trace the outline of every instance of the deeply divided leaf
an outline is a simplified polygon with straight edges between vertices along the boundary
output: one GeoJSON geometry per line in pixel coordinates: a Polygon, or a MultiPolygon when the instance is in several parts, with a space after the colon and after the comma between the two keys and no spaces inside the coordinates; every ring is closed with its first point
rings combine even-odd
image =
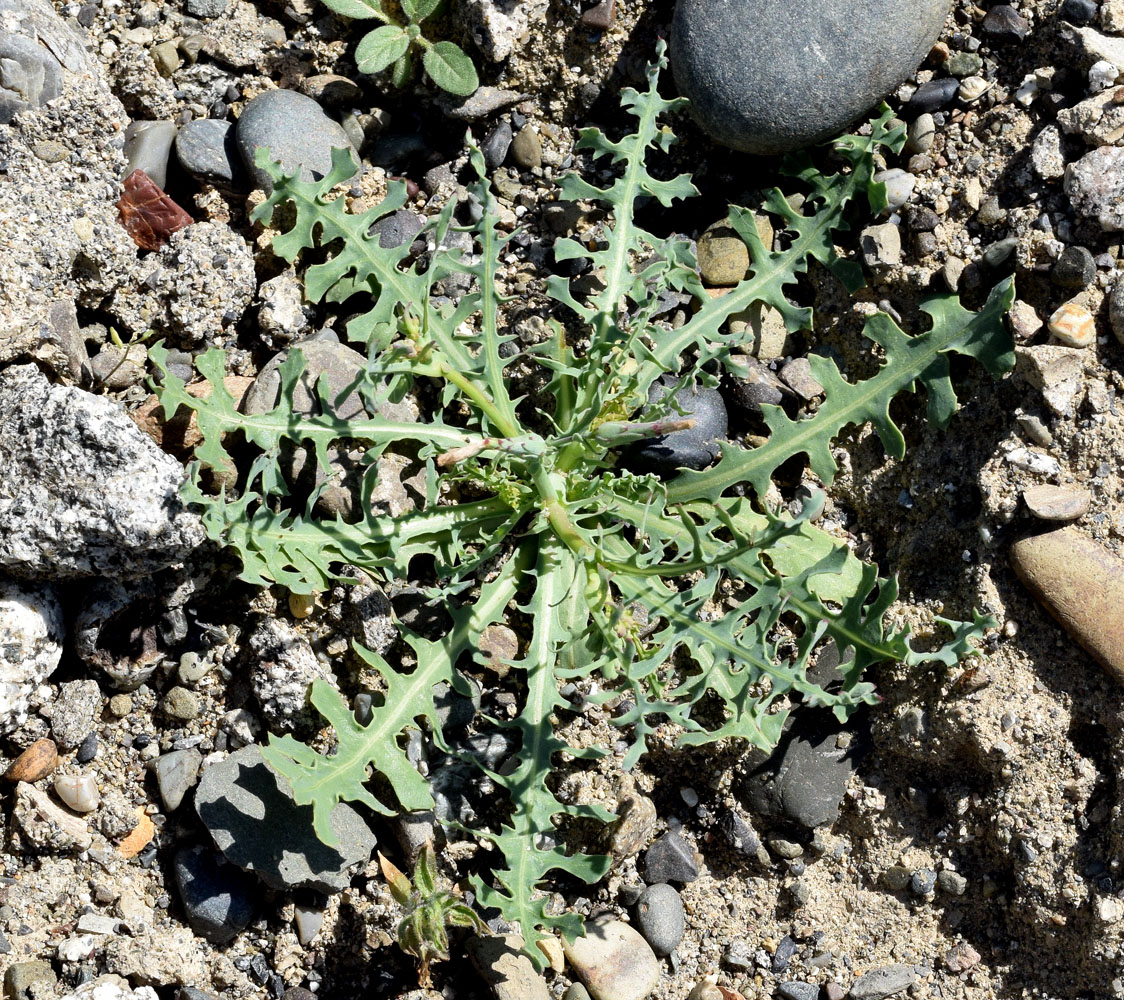
{"type": "MultiPolygon", "coordinates": [[[[883,359],[870,379],[849,381],[826,357],[809,358],[825,397],[815,413],[796,419],[778,407],[765,408],[768,439],[755,448],[730,440],[713,467],[663,480],[626,469],[621,447],[675,424],[674,391],[660,414],[646,412],[650,387],[663,375],[704,382],[753,336],[726,321],[751,307],[776,309],[790,331],[814,329],[814,316],[790,297],[813,259],[854,290],[862,273],[836,253],[836,241],[861,203],[877,212],[885,193],[873,179],[875,155],[900,149],[903,136],[884,113],[867,132],[834,143],[835,174],[822,172],[805,156],[786,168],[803,201],[773,189],[760,205],[782,238],[766,247],[750,208],[731,208],[730,224],[749,249],[747,276],[721,298],[705,294],[688,240],[646,231],[635,219],[644,200],[671,206],[696,193],[690,178],[655,167],[675,139],[664,119],[685,106],[658,94],[662,47],[643,91],[622,92],[633,128],[619,138],[586,128],[578,144],[612,179],[563,178],[560,197],[599,205],[607,215],[594,240],[558,239],[555,260],[583,259],[599,278],[582,289],[559,275],[548,280],[554,309],[547,340],[525,350],[506,327],[499,283],[509,245],[477,150],[471,149],[466,205],[448,204],[424,224],[425,253],[383,245],[376,224],[407,204],[404,184],[392,183],[383,202],[360,214],[350,212],[338,189],[357,169],[348,151],[334,150],[332,170],[320,181],[305,182],[258,153],[273,189],[252,217],[284,227],[273,238],[274,253],[291,263],[306,256],[305,291],[312,302],[348,303],[348,336],[367,352],[367,365],[338,399],[318,385],[312,412],[295,412],[293,399],[306,374],[299,343],[281,367],[277,406],[254,416],[239,412],[223,384],[223,352],[208,352],[198,363],[210,391],[187,390],[155,348],[165,414],[192,409],[201,435],[188,492],[213,538],[235,549],[246,581],[310,594],[361,568],[386,582],[411,580],[411,561],[424,555],[432,569],[426,595],[445,609],[451,624],[439,637],[402,628],[399,646],[384,656],[356,650],[378,680],[373,717],[361,725],[329,684],[317,681],[310,697],[334,733],[334,749],[323,756],[288,736],[270,741],[265,758],[313,811],[318,836],[332,842],[331,811],[344,799],[384,812],[433,808],[432,787],[405,752],[412,739],[488,774],[495,808],[470,833],[492,844],[497,862],[476,877],[477,897],[520,926],[533,960],[543,962],[534,942],[549,932],[581,934],[581,919],[548,908],[546,890],[561,875],[595,883],[608,871],[609,859],[577,850],[569,831],[613,818],[602,809],[565,802],[552,775],[573,759],[613,752],[620,767],[634,766],[656,729],[673,723],[685,746],[733,739],[764,748],[777,743],[790,712],[803,705],[828,706],[841,719],[875,695],[863,672],[880,661],[955,663],[992,622],[940,620],[950,637],[937,650],[921,651],[888,619],[898,588],[805,516],[781,517],[760,507],[777,467],[799,456],[826,486],[836,472],[831,446],[847,427],[871,423],[892,458],[902,457],[905,438],[889,407],[895,398],[923,389],[932,427],[945,428],[957,407],[948,361],[953,353],[973,358],[997,378],[1012,366],[1012,347],[1001,320],[1015,292],[1002,282],[977,314],[945,295],[925,304],[931,326],[909,336],[885,315],[873,316],[864,331],[883,359]],[[469,690],[463,673],[479,667],[484,634],[499,623],[518,630],[519,652],[505,663],[520,704],[511,719],[475,718],[472,729],[506,734],[510,758],[487,768],[443,730],[437,692],[469,690]],[[405,448],[424,470],[426,501],[416,510],[391,519],[373,506],[381,456],[405,448]],[[342,440],[363,451],[361,502],[349,519],[318,515],[316,499],[335,476],[331,449],[342,440]],[[578,751],[560,735],[581,702],[621,697],[619,747],[578,751]],[[379,416],[379,402],[424,380],[441,399],[423,423],[398,422],[379,416]],[[309,494],[288,481],[284,456],[304,447],[323,481],[309,494]],[[808,674],[820,647],[830,639],[846,665],[827,689],[808,674]],[[663,296],[692,297],[697,307],[676,329],[660,318],[663,296]],[[511,377],[515,361],[538,378],[535,406],[511,377]],[[356,391],[366,413],[343,420],[339,404],[356,391]],[[456,299],[432,295],[436,283],[455,275],[456,299]],[[217,472],[227,485],[216,493],[206,487],[217,472]]],[[[442,42],[425,49],[426,70],[446,89],[469,86],[465,56],[442,42]]],[[[379,27],[362,53],[381,66],[399,56],[401,37],[379,27]]],[[[402,8],[420,19],[435,5],[418,1],[402,8]]]]}

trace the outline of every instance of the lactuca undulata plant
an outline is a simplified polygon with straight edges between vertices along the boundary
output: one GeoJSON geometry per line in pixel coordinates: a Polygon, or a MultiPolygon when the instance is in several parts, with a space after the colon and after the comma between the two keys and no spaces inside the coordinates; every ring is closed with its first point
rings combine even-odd
{"type": "Polygon", "coordinates": [[[657,723],[673,722],[683,745],[738,738],[763,748],[775,745],[790,710],[799,704],[830,707],[841,719],[874,695],[863,671],[878,661],[955,664],[993,622],[940,620],[946,642],[927,636],[924,652],[887,619],[897,588],[805,517],[781,517],[756,505],[780,463],[802,454],[826,486],[837,472],[830,444],[843,427],[872,422],[891,456],[903,454],[903,437],[888,412],[894,396],[924,387],[930,422],[942,428],[956,409],[947,356],[968,354],[998,377],[1014,363],[1002,318],[1014,295],[1010,280],[998,285],[978,314],[964,309],[952,295],[927,302],[930,329],[909,337],[886,315],[871,317],[864,332],[884,352],[881,367],[866,381],[848,382],[828,358],[811,359],[825,396],[815,414],[794,422],[778,407],[765,407],[771,437],[756,449],[729,442],[713,468],[664,480],[629,472],[616,461],[620,446],[680,422],[674,392],[652,413],[647,390],[664,373],[676,373],[682,385],[717,381],[708,371],[748,344],[724,321],[759,302],[779,310],[789,330],[813,329],[811,311],[792,304],[785,293],[814,258],[853,290],[862,277],[832,246],[852,201],[883,208],[884,189],[872,181],[876,152],[900,149],[904,137],[885,113],[868,132],[835,142],[840,171],[828,175],[799,160],[790,175],[807,195],[798,211],[775,189],[763,203],[784,235],[776,250],[762,245],[749,210],[731,209],[731,223],[748,246],[752,264],[747,277],[721,299],[704,295],[689,242],[643,231],[633,214],[641,198],[668,205],[697,193],[686,175],[661,180],[648,171],[648,157],[675,141],[660,117],[684,105],[657,93],[662,51],[643,93],[623,91],[635,130],[617,141],[586,128],[578,145],[616,168],[614,181],[602,189],[572,173],[561,184],[561,198],[599,202],[612,214],[596,244],[557,240],[556,259],[586,258],[601,279],[586,296],[555,275],[547,287],[560,308],[549,340],[523,352],[506,329],[497,285],[505,244],[487,182],[473,188],[483,212],[471,228],[476,254],[445,249],[454,204],[426,223],[433,250],[423,262],[410,259],[409,247],[383,248],[370,227],[406,202],[404,185],[394,183],[382,205],[354,216],[328,194],[355,170],[342,150],[322,182],[305,183],[258,156],[274,185],[255,217],[266,222],[288,204],[293,225],[273,240],[274,251],[289,262],[317,246],[329,250],[306,274],[306,292],[314,302],[368,295],[370,308],[349,323],[349,337],[368,346],[371,360],[355,385],[372,403],[425,377],[442,386],[442,403],[424,424],[338,419],[322,385],[319,416],[293,414],[291,396],[304,364],[295,350],[281,368],[283,390],[276,410],[250,418],[238,413],[222,385],[223,355],[212,351],[198,361],[214,392],[196,400],[164,366],[162,401],[169,416],[182,404],[195,409],[203,438],[192,473],[229,462],[222,435],[238,431],[259,452],[235,495],[212,496],[189,486],[212,537],[237,549],[246,580],[306,593],[326,589],[345,565],[360,567],[386,579],[407,579],[411,559],[422,553],[436,560],[434,598],[445,602],[453,625],[438,640],[400,629],[417,662],[411,670],[360,647],[356,651],[385,681],[382,707],[362,726],[327,682],[314,683],[310,699],[335,730],[339,749],[324,757],[289,736],[271,739],[265,757],[314,811],[318,834],[331,843],[330,812],[339,799],[359,801],[382,813],[433,808],[430,787],[405,756],[404,733],[422,726],[444,747],[433,695],[441,681],[467,693],[457,662],[480,662],[484,629],[514,614],[526,626],[521,655],[511,661],[523,701],[514,720],[486,720],[518,737],[514,758],[488,776],[506,795],[503,821],[472,832],[493,842],[503,862],[476,879],[477,899],[518,923],[536,961],[535,940],[554,928],[571,937],[582,932],[579,915],[548,912],[540,887],[557,871],[594,883],[608,870],[608,858],[567,851],[558,828],[573,818],[611,820],[604,808],[559,802],[549,776],[566,756],[593,758],[603,750],[568,746],[555,727],[573,708],[558,692],[562,682],[596,681],[597,698],[625,697],[615,718],[628,747],[620,764],[633,766],[657,723]],[[391,445],[418,447],[428,473],[425,508],[394,518],[377,516],[366,501],[356,523],[323,519],[291,500],[277,460],[285,442],[310,444],[326,470],[328,444],[343,437],[366,446],[365,498],[375,488],[376,458],[391,445]],[[546,409],[514,396],[507,369],[520,356],[548,372],[546,409]],[[827,690],[807,676],[812,652],[829,639],[840,649],[843,676],[827,690]],[[655,320],[660,293],[688,291],[702,304],[677,330],[655,320]],[[472,288],[454,306],[430,301],[434,282],[456,272],[472,276],[472,288]],[[728,586],[745,598],[731,604],[728,586]]]}

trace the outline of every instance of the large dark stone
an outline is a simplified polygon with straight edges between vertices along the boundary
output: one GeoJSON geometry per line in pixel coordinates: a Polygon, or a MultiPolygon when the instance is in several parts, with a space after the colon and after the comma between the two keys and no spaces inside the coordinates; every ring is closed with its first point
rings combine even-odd
{"type": "Polygon", "coordinates": [[[253,895],[255,890],[253,879],[234,866],[225,862],[214,852],[201,847],[178,850],[174,860],[175,879],[188,921],[195,932],[213,944],[225,944],[234,938],[251,920],[254,908],[253,895]]]}
{"type": "MultiPolygon", "coordinates": [[[[721,394],[715,389],[695,385],[676,392],[673,405],[663,417],[668,420],[692,419],[695,426],[637,442],[623,453],[622,464],[637,472],[652,472],[662,475],[671,475],[681,468],[701,470],[713,463],[720,454],[720,441],[727,436],[728,416],[721,394]]],[[[655,404],[665,398],[676,381],[672,376],[664,376],[649,389],[649,404],[655,404]]],[[[655,419],[651,413],[646,413],[637,418],[642,420],[655,419]]]]}
{"type": "Polygon", "coordinates": [[[724,0],[678,0],[671,32],[671,61],[680,92],[691,99],[695,117],[715,141],[742,151],[760,154],[779,154],[837,135],[915,71],[936,41],[949,9],[948,0],[724,0]]]}
{"type": "Polygon", "coordinates": [[[268,885],[279,890],[306,887],[328,893],[341,891],[348,886],[352,868],[368,860],[377,842],[374,835],[357,812],[345,803],[337,803],[330,820],[339,844],[331,848],[318,840],[313,828],[313,807],[296,805],[286,782],[267,766],[257,746],[248,746],[204,770],[195,797],[196,810],[215,842],[229,861],[258,875],[268,885]]]}
{"type": "Polygon", "coordinates": [[[755,812],[770,819],[785,820],[809,829],[830,825],[838,819],[842,797],[859,755],[866,749],[867,744],[854,722],[843,725],[838,722],[830,711],[806,709],[795,716],[794,721],[773,753],[749,775],[745,787],[748,803],[755,812]]]}

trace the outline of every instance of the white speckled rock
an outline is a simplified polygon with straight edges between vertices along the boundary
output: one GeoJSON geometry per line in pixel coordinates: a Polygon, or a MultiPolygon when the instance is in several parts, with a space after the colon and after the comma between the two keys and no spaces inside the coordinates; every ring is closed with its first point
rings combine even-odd
{"type": "Polygon", "coordinates": [[[158,994],[150,987],[144,986],[132,989],[128,981],[119,976],[110,974],[99,977],[79,987],[73,992],[66,995],[62,1000],[158,1000],[158,994]]]}
{"type": "Polygon", "coordinates": [[[715,141],[745,152],[774,155],[837,135],[915,71],[936,41],[949,9],[949,0],[744,0],[678,0],[670,37],[671,60],[680,92],[691,99],[695,117],[715,141]]]}
{"type": "Polygon", "coordinates": [[[645,1000],[658,984],[660,976],[659,963],[651,947],[637,931],[622,921],[608,919],[587,922],[585,936],[563,944],[567,960],[594,1000],[645,1000]]]}
{"type": "Polygon", "coordinates": [[[7,580],[0,580],[0,666],[0,735],[10,732],[26,721],[29,695],[49,677],[59,663],[65,627],[61,608],[52,590],[45,586],[23,586],[7,580]]]}
{"type": "Polygon", "coordinates": [[[11,813],[23,849],[35,852],[55,854],[76,853],[89,849],[93,842],[86,820],[69,812],[52,800],[45,791],[24,782],[16,784],[15,802],[11,813]]]}
{"type": "Polygon", "coordinates": [[[201,345],[236,325],[253,299],[257,286],[253,253],[244,238],[223,223],[199,222],[175,233],[161,249],[144,258],[128,285],[118,290],[108,308],[126,332],[136,335],[150,329],[186,346],[201,345]]]}
{"type": "Polygon", "coordinates": [[[0,372],[0,569],[20,578],[67,579],[103,575],[116,579],[138,577],[179,562],[204,540],[200,518],[186,510],[178,492],[185,473],[179,462],[160,450],[113,400],[73,388],[51,385],[34,365],[20,365],[0,372]]]}
{"type": "Polygon", "coordinates": [[[281,733],[298,732],[307,735],[320,726],[319,715],[308,703],[309,685],[318,678],[328,679],[328,674],[320,665],[308,640],[285,622],[271,619],[265,622],[250,636],[249,644],[255,656],[251,673],[251,685],[270,731],[281,733]]]}

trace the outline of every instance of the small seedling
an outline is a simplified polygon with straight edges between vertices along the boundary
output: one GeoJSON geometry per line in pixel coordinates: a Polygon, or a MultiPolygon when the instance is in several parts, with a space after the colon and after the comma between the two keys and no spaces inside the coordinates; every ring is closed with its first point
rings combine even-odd
{"type": "Polygon", "coordinates": [[[391,862],[379,852],[380,868],[394,898],[406,911],[397,928],[398,943],[403,950],[417,959],[419,984],[422,988],[430,988],[429,964],[434,961],[448,960],[448,927],[468,928],[483,934],[490,933],[488,927],[463,899],[448,889],[440,886],[434,849],[430,841],[426,841],[415,864],[413,883],[391,862]]]}
{"type": "Polygon", "coordinates": [[[373,19],[383,22],[381,26],[372,30],[360,41],[355,54],[357,67],[363,73],[374,74],[390,68],[392,83],[401,88],[412,78],[415,67],[415,53],[420,50],[423,69],[437,86],[456,96],[469,96],[479,87],[479,80],[471,60],[459,46],[448,40],[432,42],[422,32],[421,23],[440,11],[445,0],[399,0],[398,5],[405,18],[405,23],[392,16],[385,0],[323,0],[334,13],[356,19],[373,19]]]}

